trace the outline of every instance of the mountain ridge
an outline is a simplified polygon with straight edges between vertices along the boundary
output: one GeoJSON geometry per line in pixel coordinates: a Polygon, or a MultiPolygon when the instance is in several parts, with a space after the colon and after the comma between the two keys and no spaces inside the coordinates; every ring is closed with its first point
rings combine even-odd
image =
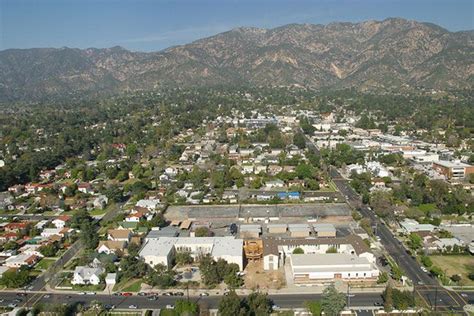
{"type": "Polygon", "coordinates": [[[240,27],[186,44],[171,47],[155,52],[133,52],[119,46],[108,48],[49,48],[11,49],[0,51],[0,101],[28,100],[75,95],[97,95],[133,90],[150,90],[165,86],[204,86],[245,84],[279,86],[297,85],[315,88],[343,88],[352,87],[363,90],[378,89],[395,89],[402,86],[420,86],[438,89],[461,88],[472,88],[474,81],[474,30],[451,32],[435,24],[395,18],[391,18],[381,21],[370,20],[357,23],[345,22],[335,22],[324,25],[318,24],[289,24],[271,29],[240,27]]]}

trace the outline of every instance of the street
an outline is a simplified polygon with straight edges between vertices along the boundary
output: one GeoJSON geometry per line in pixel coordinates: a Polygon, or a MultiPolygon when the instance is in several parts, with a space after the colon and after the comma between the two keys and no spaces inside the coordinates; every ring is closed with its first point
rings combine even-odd
{"type": "Polygon", "coordinates": [[[409,255],[402,244],[368,206],[361,203],[361,198],[350,186],[348,180],[344,179],[336,168],[332,167],[330,170],[333,181],[343,195],[347,197],[346,200],[354,209],[358,209],[363,217],[370,218],[372,225],[376,227],[376,233],[384,247],[405,273],[414,283],[416,294],[420,296],[427,305],[438,310],[444,310],[453,308],[459,310],[470,301],[474,300],[474,292],[467,293],[465,298],[455,291],[449,291],[439,285],[437,280],[428,273],[422,271],[419,263],[409,255]]]}
{"type": "MultiPolygon", "coordinates": [[[[4,300],[0,305],[7,306],[18,298],[22,299],[18,306],[30,307],[34,304],[38,303],[51,304],[57,304],[68,303],[89,305],[93,301],[99,301],[104,304],[113,305],[117,308],[127,308],[132,304],[137,305],[141,309],[158,309],[163,308],[169,304],[173,305],[177,299],[186,299],[186,297],[163,296],[159,296],[156,301],[148,300],[147,296],[129,296],[131,297],[98,294],[94,295],[66,294],[49,294],[45,292],[39,293],[27,293],[25,297],[19,297],[16,292],[2,292],[1,296],[4,300]]],[[[284,294],[280,295],[269,295],[275,305],[284,308],[302,308],[305,301],[321,299],[321,294],[284,294]]],[[[365,293],[361,294],[357,293],[351,296],[351,306],[361,307],[362,306],[373,307],[375,302],[382,303],[381,294],[373,293],[365,293]]],[[[207,297],[190,297],[191,300],[204,303],[210,308],[217,308],[220,300],[222,296],[211,296],[207,297]]]]}

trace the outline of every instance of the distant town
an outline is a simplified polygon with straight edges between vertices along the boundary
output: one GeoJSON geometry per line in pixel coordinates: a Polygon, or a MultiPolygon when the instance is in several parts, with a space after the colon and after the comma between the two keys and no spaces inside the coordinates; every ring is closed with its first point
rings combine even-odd
{"type": "MultiPolygon", "coordinates": [[[[212,117],[197,115],[193,124],[174,118],[187,112],[171,104],[154,113],[146,110],[141,117],[132,117],[134,99],[123,98],[111,102],[123,105],[122,119],[108,119],[111,123],[95,121],[73,125],[84,134],[73,141],[88,143],[85,147],[67,150],[77,153],[57,163],[56,157],[45,162],[50,168],[30,163],[25,175],[16,172],[18,165],[3,175],[5,190],[0,193],[0,302],[4,312],[26,310],[40,304],[45,312],[48,304],[60,310],[70,303],[81,302],[86,315],[127,311],[130,316],[133,310],[151,311],[149,315],[182,315],[186,311],[194,315],[198,309],[202,315],[236,315],[230,306],[233,302],[255,315],[318,315],[322,308],[326,315],[365,313],[413,313],[462,312],[465,305],[474,303],[474,233],[473,214],[474,160],[472,138],[458,136],[443,128],[411,128],[350,107],[343,101],[325,100],[327,109],[314,110],[298,98],[295,105],[264,106],[252,92],[238,92],[246,106],[222,108],[217,100],[212,117]],[[100,142],[95,144],[84,135],[100,136],[100,142]],[[167,141],[153,143],[160,136],[167,141]]],[[[19,137],[14,144],[3,133],[2,170],[53,149],[38,147],[42,139],[54,139],[54,146],[66,150],[67,137],[60,141],[52,124],[45,127],[34,126],[29,137],[19,137]]]]}

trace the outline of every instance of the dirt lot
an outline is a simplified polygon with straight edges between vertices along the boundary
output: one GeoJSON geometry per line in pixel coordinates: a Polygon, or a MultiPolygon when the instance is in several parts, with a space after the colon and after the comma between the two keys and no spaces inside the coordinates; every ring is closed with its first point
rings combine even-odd
{"type": "Polygon", "coordinates": [[[255,263],[250,262],[245,269],[246,274],[244,278],[246,288],[251,289],[278,289],[285,286],[285,282],[284,273],[283,269],[275,271],[263,271],[263,262],[255,263]]]}
{"type": "Polygon", "coordinates": [[[474,286],[474,281],[468,279],[468,273],[474,273],[474,256],[466,256],[448,255],[446,256],[430,256],[431,259],[434,265],[440,267],[444,271],[446,271],[447,275],[451,276],[455,274],[460,274],[462,278],[461,285],[467,285],[474,286]]]}

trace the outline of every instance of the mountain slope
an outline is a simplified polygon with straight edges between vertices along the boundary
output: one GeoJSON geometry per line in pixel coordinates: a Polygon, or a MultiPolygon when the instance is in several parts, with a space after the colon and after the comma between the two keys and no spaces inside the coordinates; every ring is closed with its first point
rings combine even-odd
{"type": "Polygon", "coordinates": [[[455,88],[472,87],[474,75],[474,31],[453,33],[433,24],[397,19],[388,19],[383,21],[369,21],[358,23],[332,23],[327,25],[293,24],[272,29],[238,28],[187,44],[152,53],[131,52],[119,47],[104,49],[72,49],[68,48],[50,49],[5,50],[0,52],[0,100],[37,99],[49,97],[112,93],[139,89],[150,90],[164,85],[199,86],[223,84],[284,85],[296,84],[313,87],[355,87],[361,89],[386,88],[396,88],[402,85],[422,86],[437,88],[455,88]]]}

